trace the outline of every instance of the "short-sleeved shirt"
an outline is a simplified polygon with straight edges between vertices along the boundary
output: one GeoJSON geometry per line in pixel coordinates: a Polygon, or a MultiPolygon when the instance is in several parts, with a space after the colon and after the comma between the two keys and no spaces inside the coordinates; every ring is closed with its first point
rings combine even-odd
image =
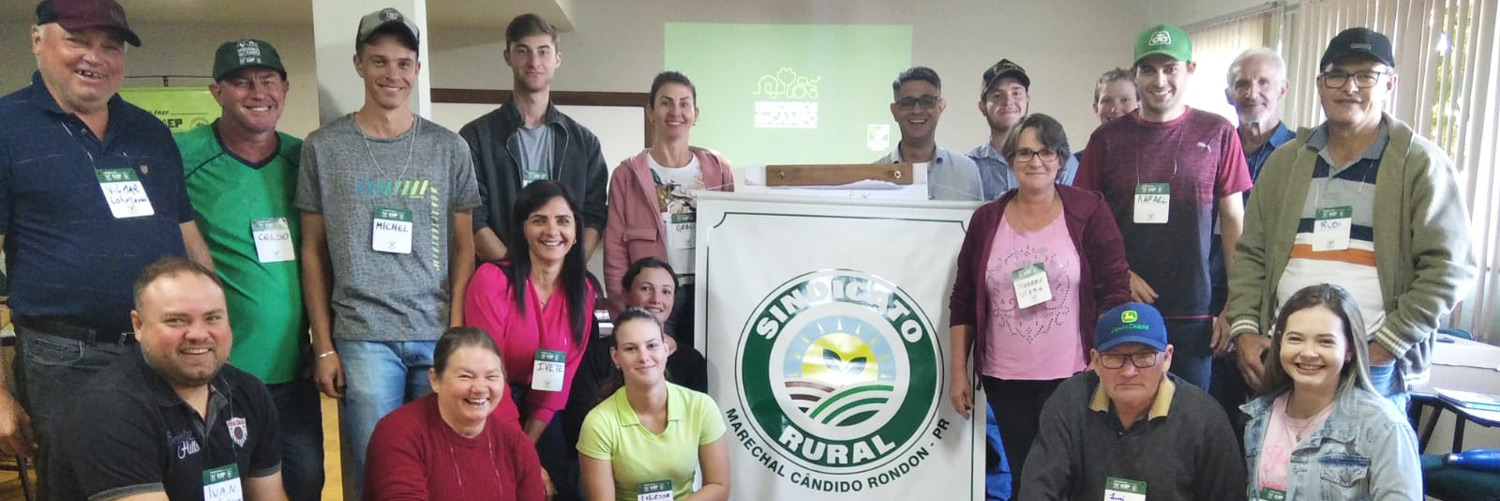
{"type": "MultiPolygon", "coordinates": [[[[934,157],[927,167],[928,198],[932,200],[944,200],[977,201],[982,199],[983,194],[982,183],[978,168],[969,158],[956,154],[938,145],[935,149],[934,157]]],[[[899,147],[887,155],[875,161],[876,164],[903,163],[899,147]]]]}
{"type": "Polygon", "coordinates": [[[54,429],[59,431],[50,460],[49,487],[58,500],[111,499],[161,491],[174,501],[204,500],[204,472],[234,464],[241,481],[269,476],[280,471],[279,429],[274,405],[266,387],[252,376],[227,364],[212,378],[206,419],[178,396],[166,380],[147,365],[138,349],[130,349],[85,386],[54,429]]]}
{"type": "Polygon", "coordinates": [[[299,273],[300,214],[293,205],[302,141],[286,134],[279,134],[277,153],[259,163],[240,158],[226,148],[214,125],[206,125],[174,135],[184,160],[187,190],[198,213],[197,225],[203,233],[224,288],[234,340],[230,362],[268,384],[282,384],[296,379],[307,362],[305,348],[309,341],[299,273]],[[257,238],[283,238],[288,256],[268,256],[263,260],[257,249],[257,238]],[[257,223],[285,223],[286,233],[255,230],[257,223]]]}
{"type": "Polygon", "coordinates": [[[1081,259],[1066,224],[1066,215],[1060,211],[1053,221],[1035,231],[1021,231],[1013,228],[1009,212],[1003,216],[993,238],[984,277],[989,307],[987,354],[979,371],[984,375],[1005,380],[1048,380],[1065,379],[1085,369],[1085,360],[1078,355],[1084,351],[1080,330],[1080,294],[1093,292],[1078,290],[1081,279],[1081,259]],[[1022,308],[1014,285],[1016,271],[1042,264],[1051,299],[1022,308]]]}
{"type": "Polygon", "coordinates": [[[338,119],[313,132],[303,145],[295,206],[304,212],[322,214],[333,279],[331,305],[335,318],[332,335],[335,339],[386,342],[409,341],[435,341],[447,327],[452,285],[448,283],[453,213],[472,211],[480,202],[468,145],[458,135],[419,116],[407,131],[393,138],[367,137],[357,126],[352,113],[338,119]],[[407,214],[412,222],[410,254],[373,250],[374,216],[378,209],[390,209],[407,214]]]}
{"type": "Polygon", "coordinates": [[[113,95],[107,103],[109,120],[104,137],[99,139],[77,115],[62,110],[36,73],[30,86],[0,98],[0,215],[0,235],[3,235],[10,294],[9,305],[20,316],[71,316],[77,323],[111,332],[130,331],[129,311],[132,307],[132,285],[142,268],[163,257],[186,255],[179,224],[192,221],[195,215],[183,183],[183,170],[178,150],[166,126],[151,114],[113,95]],[[116,218],[101,188],[100,172],[135,176],[149,201],[152,215],[116,218]]]}
{"type": "Polygon", "coordinates": [[[668,382],[668,424],[661,434],[655,434],[644,428],[628,400],[625,389],[621,388],[593,409],[585,419],[577,447],[579,454],[598,460],[610,461],[614,479],[616,499],[620,501],[635,501],[640,483],[671,480],[675,499],[682,499],[691,493],[696,476],[695,469],[699,463],[698,451],[700,446],[709,444],[723,436],[726,428],[718,406],[709,396],[668,382]]]}
{"type": "Polygon", "coordinates": [[[1252,188],[1237,132],[1228,121],[1217,115],[1189,108],[1182,116],[1167,122],[1144,121],[1138,111],[1104,124],[1093,133],[1074,183],[1078,187],[1101,192],[1109,203],[1122,234],[1131,270],[1142,277],[1159,295],[1155,305],[1166,318],[1202,318],[1218,313],[1211,311],[1211,282],[1208,258],[1217,199],[1252,188]],[[1166,183],[1170,188],[1168,221],[1164,224],[1136,223],[1134,206],[1136,187],[1148,183],[1166,183]]]}

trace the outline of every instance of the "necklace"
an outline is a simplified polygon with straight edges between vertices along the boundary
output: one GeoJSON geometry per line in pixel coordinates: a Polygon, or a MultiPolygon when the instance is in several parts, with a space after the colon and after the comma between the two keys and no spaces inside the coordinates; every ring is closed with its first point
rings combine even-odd
{"type": "Polygon", "coordinates": [[[413,157],[416,138],[420,131],[421,120],[413,116],[413,125],[409,139],[409,145],[408,156],[399,174],[394,178],[390,177],[380,165],[374,156],[370,145],[372,141],[359,125],[356,117],[355,121],[355,127],[362,136],[367,153],[372,164],[380,174],[384,178],[393,182],[399,182],[404,176],[410,166],[413,157]]]}

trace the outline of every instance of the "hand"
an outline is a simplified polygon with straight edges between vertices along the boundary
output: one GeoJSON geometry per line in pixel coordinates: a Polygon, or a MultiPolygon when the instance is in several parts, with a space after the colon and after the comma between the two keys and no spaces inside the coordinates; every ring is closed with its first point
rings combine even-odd
{"type": "Polygon", "coordinates": [[[1270,346],[1271,338],[1254,333],[1247,333],[1236,337],[1236,347],[1238,351],[1238,366],[1247,385],[1254,391],[1259,391],[1265,369],[1261,359],[1262,353],[1270,346]]]}
{"type": "Polygon", "coordinates": [[[318,387],[323,394],[331,398],[341,398],[346,385],[344,372],[340,357],[336,354],[315,359],[315,368],[314,379],[318,387]]]}
{"type": "Polygon", "coordinates": [[[1372,340],[1368,345],[1369,347],[1370,365],[1384,365],[1395,361],[1395,356],[1382,345],[1372,340]]]}
{"type": "Polygon", "coordinates": [[[1219,316],[1214,319],[1211,345],[1213,349],[1215,356],[1222,356],[1228,353],[1231,347],[1228,324],[1222,316],[1219,316]]]}
{"type": "Polygon", "coordinates": [[[25,454],[29,455],[33,452],[34,437],[28,415],[16,400],[4,389],[0,387],[0,455],[12,456],[25,454]]]}
{"type": "Polygon", "coordinates": [[[1130,280],[1130,287],[1132,299],[1138,302],[1153,304],[1158,297],[1158,295],[1148,283],[1138,275],[1132,271],[1128,271],[1130,280]]]}
{"type": "Polygon", "coordinates": [[[950,401],[954,408],[964,419],[969,420],[973,406],[973,400],[971,384],[969,378],[963,374],[952,378],[952,390],[950,390],[950,401]]]}
{"type": "Polygon", "coordinates": [[[541,468],[541,475],[544,485],[545,495],[546,499],[550,501],[556,496],[557,492],[548,472],[545,468],[541,468]]]}

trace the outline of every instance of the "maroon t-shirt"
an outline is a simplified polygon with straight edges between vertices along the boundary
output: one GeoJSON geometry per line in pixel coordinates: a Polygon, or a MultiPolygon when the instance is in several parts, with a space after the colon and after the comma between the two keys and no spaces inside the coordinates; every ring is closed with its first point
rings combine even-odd
{"type": "Polygon", "coordinates": [[[1202,318],[1218,313],[1210,311],[1211,283],[1208,259],[1217,198],[1249,190],[1253,186],[1235,127],[1218,115],[1189,108],[1182,116],[1167,122],[1150,122],[1141,118],[1139,111],[1100,126],[1090,138],[1076,176],[1074,186],[1101,192],[1110,206],[1121,231],[1131,270],[1141,276],[1160,295],[1154,306],[1167,318],[1202,318]],[[1170,185],[1169,215],[1166,224],[1136,224],[1134,211],[1136,186],[1142,183],[1166,183],[1170,185]]]}

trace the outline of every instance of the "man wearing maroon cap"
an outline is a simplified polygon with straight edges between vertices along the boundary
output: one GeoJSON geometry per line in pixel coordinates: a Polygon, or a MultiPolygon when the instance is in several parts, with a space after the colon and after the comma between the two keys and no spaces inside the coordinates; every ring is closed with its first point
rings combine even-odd
{"type": "Polygon", "coordinates": [[[36,444],[39,470],[47,476],[47,438],[69,434],[50,428],[83,381],[116,359],[136,342],[131,329],[132,282],[145,266],[166,256],[188,256],[209,267],[211,262],[184,187],[181,158],[167,128],[151,114],[120,99],[116,93],[124,78],[127,44],[140,46],[140,38],[130,29],[121,6],[113,0],[43,0],[37,7],[37,24],[30,33],[38,70],[29,86],[0,99],[0,197],[0,242],[5,252],[19,350],[16,367],[18,401],[0,390],[0,456],[31,452],[36,444]]]}

